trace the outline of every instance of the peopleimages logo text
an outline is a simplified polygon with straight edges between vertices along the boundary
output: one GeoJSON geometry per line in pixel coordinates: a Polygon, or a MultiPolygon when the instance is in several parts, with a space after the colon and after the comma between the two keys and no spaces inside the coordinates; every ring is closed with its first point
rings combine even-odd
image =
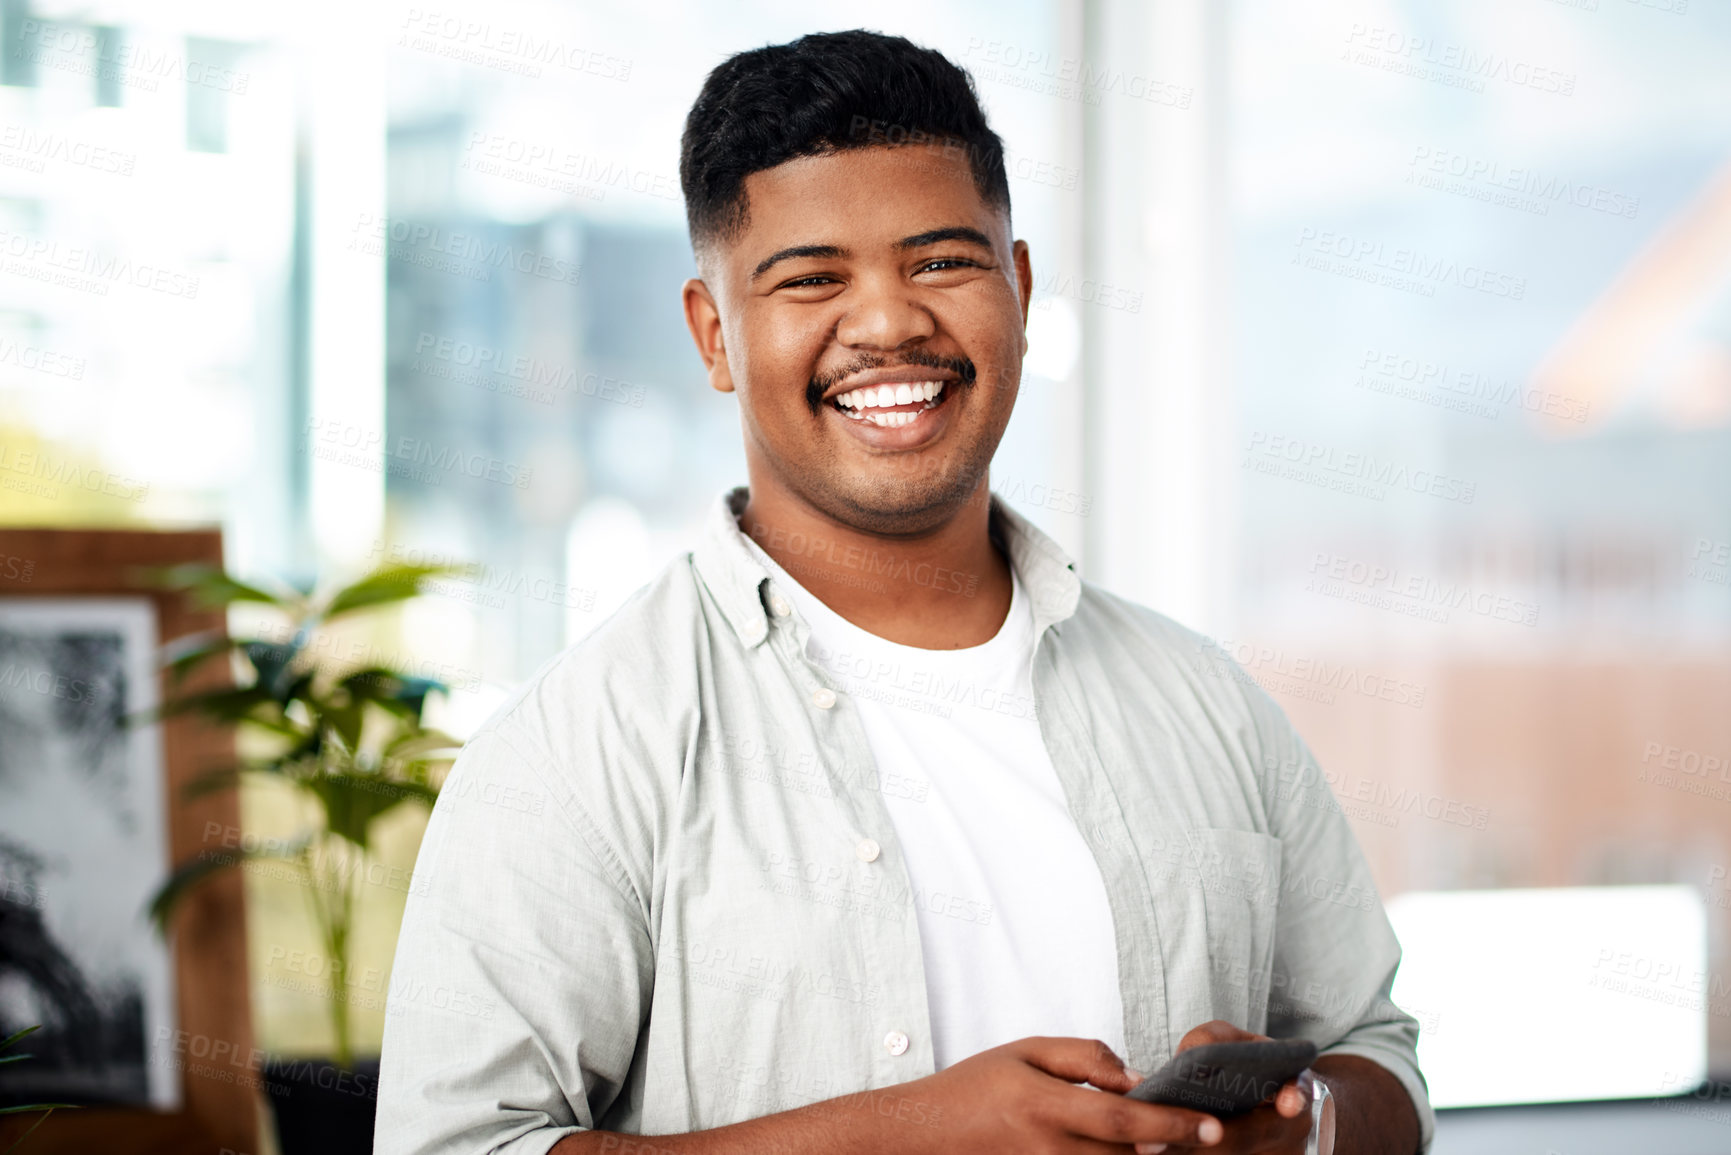
{"type": "Polygon", "coordinates": [[[1295,242],[1294,264],[1304,264],[1306,255],[1334,258],[1360,268],[1368,274],[1378,272],[1397,278],[1410,278],[1418,285],[1447,284],[1509,300],[1523,300],[1527,278],[1491,269],[1479,264],[1430,255],[1413,248],[1391,247],[1382,241],[1329,230],[1321,230],[1306,226],[1301,228],[1295,242]]]}
{"type": "MultiPolygon", "coordinates": [[[[417,253],[447,257],[471,263],[479,270],[508,268],[540,279],[574,284],[578,282],[582,266],[564,258],[485,238],[475,233],[451,230],[435,225],[362,213],[353,229],[349,246],[356,249],[358,240],[399,246],[385,254],[401,260],[417,253]]],[[[362,249],[372,255],[379,255],[370,249],[362,249]]]]}
{"type": "Polygon", "coordinates": [[[1472,503],[1476,494],[1476,483],[1429,470],[1412,468],[1394,461],[1355,451],[1347,451],[1297,438],[1253,430],[1247,442],[1247,465],[1259,459],[1272,462],[1284,462],[1295,469],[1370,487],[1370,494],[1379,498],[1381,488],[1408,490],[1466,504],[1472,503]]]}
{"type": "MultiPolygon", "coordinates": [[[[1507,165],[1500,161],[1427,145],[1417,145],[1413,150],[1407,181],[1424,184],[1426,175],[1440,179],[1445,177],[1531,199],[1541,215],[1548,215],[1549,204],[1564,203],[1580,208],[1629,219],[1637,217],[1640,202],[1638,198],[1589,183],[1575,181],[1528,166],[1507,165]]],[[[1523,207],[1523,202],[1510,202],[1515,207],[1523,207]]],[[[1444,188],[1440,183],[1426,186],[1444,188]]]]}

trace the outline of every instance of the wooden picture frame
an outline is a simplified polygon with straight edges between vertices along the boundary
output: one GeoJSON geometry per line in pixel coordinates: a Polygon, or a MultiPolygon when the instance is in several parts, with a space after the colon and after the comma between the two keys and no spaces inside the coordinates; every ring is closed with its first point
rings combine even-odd
{"type": "MultiPolygon", "coordinates": [[[[101,1151],[113,1155],[243,1155],[256,1150],[259,1139],[258,1053],[252,1043],[243,876],[235,870],[220,872],[190,893],[171,920],[175,1035],[146,1037],[148,1064],[167,1067],[179,1084],[179,1109],[95,1107],[56,1112],[19,1148],[19,1155],[55,1155],[101,1151]]],[[[155,615],[157,638],[149,656],[160,702],[169,692],[159,658],[160,646],[187,635],[226,628],[224,612],[189,608],[183,595],[146,585],[147,570],[191,563],[223,565],[220,530],[157,531],[0,528],[0,604],[26,606],[25,600],[147,599],[155,615]]],[[[195,717],[183,714],[161,723],[162,813],[166,816],[168,856],[160,868],[165,880],[172,865],[221,848],[239,828],[239,801],[235,790],[219,790],[188,797],[186,786],[200,774],[234,761],[233,736],[195,717]]],[[[4,1150],[38,1118],[35,1114],[0,1117],[0,1150],[4,1150]]],[[[220,686],[228,674],[219,662],[206,663],[181,688],[220,686]]]]}

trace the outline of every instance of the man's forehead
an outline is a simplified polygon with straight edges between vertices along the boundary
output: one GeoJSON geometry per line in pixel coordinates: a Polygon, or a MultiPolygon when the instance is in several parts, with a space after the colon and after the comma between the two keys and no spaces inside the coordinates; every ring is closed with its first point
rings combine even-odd
{"type": "Polygon", "coordinates": [[[911,176],[920,175],[972,184],[972,169],[965,156],[934,147],[921,145],[871,145],[836,149],[794,157],[780,164],[750,173],[745,179],[746,184],[799,183],[847,180],[859,172],[873,170],[893,171],[911,176]]]}
{"type": "Polygon", "coordinates": [[[967,160],[919,145],[851,149],[797,158],[748,175],[743,181],[747,224],[726,246],[734,263],[753,268],[768,255],[792,245],[826,245],[853,250],[897,246],[908,237],[958,224],[971,226],[994,243],[1007,239],[1007,215],[982,200],[967,160]]]}

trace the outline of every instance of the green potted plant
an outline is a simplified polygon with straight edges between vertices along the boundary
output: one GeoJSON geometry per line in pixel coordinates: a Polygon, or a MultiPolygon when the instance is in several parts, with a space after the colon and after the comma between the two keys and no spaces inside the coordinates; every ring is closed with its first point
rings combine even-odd
{"type": "Polygon", "coordinates": [[[327,595],[263,589],[209,567],[181,567],[159,576],[207,608],[252,603],[280,622],[281,630],[251,637],[197,635],[176,645],[168,655],[171,688],[204,663],[226,659],[236,671],[235,683],[221,689],[171,694],[156,716],[192,712],[235,730],[242,754],[234,764],[213,768],[188,787],[193,792],[233,788],[248,776],[275,780],[306,801],[310,819],[296,837],[258,842],[244,837],[179,865],[151,901],[150,914],[162,931],[181,898],[216,872],[267,859],[303,883],[309,917],[329,965],[322,972],[332,1050],[329,1060],[268,1059],[263,1074],[284,1155],[370,1152],[376,1096],[377,1059],[356,1057],[349,1012],[352,938],[365,896],[368,867],[375,863],[374,821],[404,804],[431,804],[460,743],[424,722],[429,695],[447,690],[442,684],[370,662],[344,667],[321,642],[332,622],[416,597],[432,579],[466,571],[446,567],[387,566],[327,595]]]}
{"type": "MultiPolygon", "coordinates": [[[[41,1112],[41,1116],[17,1137],[0,1155],[11,1155],[55,1110],[78,1109],[75,1104],[54,1103],[50,1104],[29,1104],[0,1107],[0,1116],[41,1112]]],[[[23,1028],[0,1042],[0,1052],[7,1051],[34,1032],[40,1029],[39,1025],[23,1028]]],[[[26,1053],[8,1055],[0,1054],[0,1065],[23,1061],[32,1057],[26,1053]]]]}

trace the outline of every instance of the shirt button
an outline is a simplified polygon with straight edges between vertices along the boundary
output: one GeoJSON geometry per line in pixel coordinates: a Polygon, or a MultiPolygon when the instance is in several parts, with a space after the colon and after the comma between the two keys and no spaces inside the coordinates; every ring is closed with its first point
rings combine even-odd
{"type": "Polygon", "coordinates": [[[791,606],[787,600],[778,594],[772,593],[769,600],[771,610],[777,617],[787,617],[791,612],[791,606]]]}
{"type": "Polygon", "coordinates": [[[821,709],[828,710],[835,705],[837,697],[834,691],[827,687],[820,687],[813,691],[811,697],[814,704],[821,709]]]}
{"type": "Polygon", "coordinates": [[[884,1037],[883,1044],[887,1052],[893,1056],[900,1056],[908,1050],[910,1040],[906,1034],[898,1030],[892,1030],[884,1037]]]}
{"type": "Polygon", "coordinates": [[[869,863],[873,862],[880,856],[880,846],[875,840],[867,838],[860,841],[856,847],[856,855],[862,862],[869,863]]]}

